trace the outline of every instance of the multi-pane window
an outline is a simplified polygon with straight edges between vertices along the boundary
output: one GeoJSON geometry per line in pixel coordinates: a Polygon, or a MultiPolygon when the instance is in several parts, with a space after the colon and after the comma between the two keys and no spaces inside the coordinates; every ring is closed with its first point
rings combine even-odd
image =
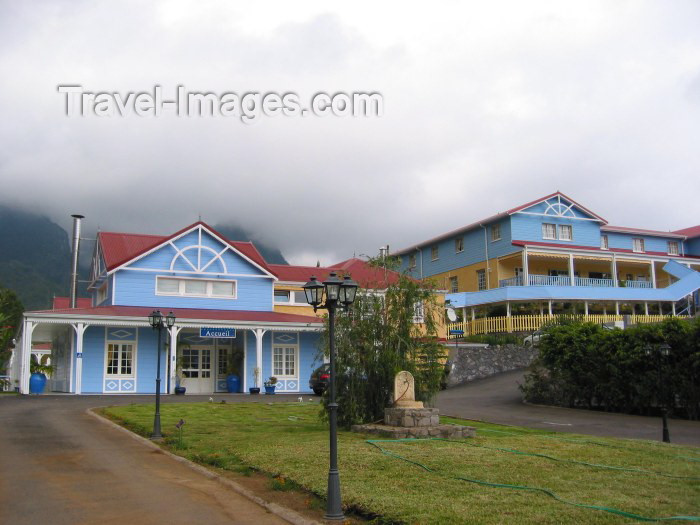
{"type": "Polygon", "coordinates": [[[570,225],[559,225],[559,239],[562,240],[570,241],[573,239],[572,230],[572,226],[570,225]]]}
{"type": "Polygon", "coordinates": [[[289,303],[291,299],[289,290],[275,290],[274,293],[274,302],[277,303],[289,303]]]}
{"type": "Polygon", "coordinates": [[[286,290],[274,290],[274,303],[293,304],[302,304],[307,305],[307,303],[304,291],[286,290]]]}
{"type": "Polygon", "coordinates": [[[485,290],[486,288],[486,271],[483,269],[479,270],[477,270],[477,280],[478,290],[485,290]]]}
{"type": "Polygon", "coordinates": [[[668,241],[668,254],[671,255],[679,255],[679,243],[676,241],[668,241]]]}
{"type": "Polygon", "coordinates": [[[236,285],[235,281],[225,280],[216,280],[194,279],[174,278],[158,276],[157,279],[156,289],[158,295],[172,295],[202,297],[225,298],[235,298],[236,290],[236,285]]]}
{"type": "Polygon", "coordinates": [[[436,260],[439,258],[439,247],[436,245],[431,248],[431,260],[435,261],[436,260]]]}
{"type": "Polygon", "coordinates": [[[408,258],[408,267],[412,269],[416,267],[416,255],[414,254],[410,254],[408,258]]]}
{"type": "Polygon", "coordinates": [[[227,348],[223,346],[218,348],[218,365],[217,372],[219,376],[223,376],[227,375],[229,357],[227,348]]]}
{"type": "Polygon", "coordinates": [[[556,239],[556,226],[555,224],[543,223],[542,226],[542,234],[544,239],[556,239]]]}
{"type": "Polygon", "coordinates": [[[132,343],[108,343],[107,348],[107,367],[106,375],[111,376],[133,376],[134,347],[132,343]]]}
{"type": "Polygon", "coordinates": [[[424,322],[424,306],[422,301],[421,301],[414,303],[414,312],[413,321],[414,323],[418,323],[420,324],[424,322]]]}
{"type": "Polygon", "coordinates": [[[297,361],[297,348],[294,346],[275,346],[273,349],[273,375],[277,377],[296,377],[297,361]]]}
{"type": "Polygon", "coordinates": [[[501,239],[501,233],[500,224],[493,224],[491,227],[491,240],[492,242],[497,241],[501,239]]]}
{"type": "Polygon", "coordinates": [[[453,293],[457,293],[458,291],[458,276],[454,276],[449,278],[450,288],[450,292],[453,293]]]}
{"type": "Polygon", "coordinates": [[[98,305],[102,303],[106,300],[107,296],[108,289],[108,285],[109,284],[105,283],[97,290],[96,302],[98,305]]]}
{"type": "Polygon", "coordinates": [[[645,250],[644,243],[644,239],[640,238],[634,238],[633,241],[633,251],[636,252],[644,252],[645,250]]]}
{"type": "Polygon", "coordinates": [[[456,253],[460,253],[464,251],[464,239],[463,237],[459,237],[455,239],[455,251],[456,253]]]}
{"type": "Polygon", "coordinates": [[[600,244],[601,249],[606,250],[610,249],[609,248],[608,237],[607,235],[601,235],[601,246],[600,244]]]}

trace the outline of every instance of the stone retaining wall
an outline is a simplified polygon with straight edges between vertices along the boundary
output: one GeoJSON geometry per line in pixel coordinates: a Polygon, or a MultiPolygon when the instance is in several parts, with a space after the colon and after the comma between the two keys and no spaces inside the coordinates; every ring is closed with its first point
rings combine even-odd
{"type": "Polygon", "coordinates": [[[493,346],[475,343],[462,343],[457,346],[449,345],[449,357],[451,368],[448,378],[448,387],[457,385],[477,379],[488,377],[498,373],[527,367],[532,363],[537,354],[537,349],[513,345],[493,346]]]}

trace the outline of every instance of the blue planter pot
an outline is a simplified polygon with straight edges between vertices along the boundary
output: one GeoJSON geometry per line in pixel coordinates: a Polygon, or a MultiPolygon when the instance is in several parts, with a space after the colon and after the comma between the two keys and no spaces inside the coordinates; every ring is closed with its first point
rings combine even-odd
{"type": "Polygon", "coordinates": [[[186,392],[186,387],[180,386],[176,386],[174,390],[176,395],[184,395],[186,392]]]}
{"type": "Polygon", "coordinates": [[[228,376],[226,380],[227,388],[228,393],[235,393],[240,392],[240,380],[239,376],[233,374],[228,376]]]}
{"type": "Polygon", "coordinates": [[[265,386],[265,394],[275,394],[275,386],[265,386]]]}
{"type": "Polygon", "coordinates": [[[35,373],[30,376],[29,388],[31,394],[43,394],[47,380],[46,376],[42,373],[35,373]]]}

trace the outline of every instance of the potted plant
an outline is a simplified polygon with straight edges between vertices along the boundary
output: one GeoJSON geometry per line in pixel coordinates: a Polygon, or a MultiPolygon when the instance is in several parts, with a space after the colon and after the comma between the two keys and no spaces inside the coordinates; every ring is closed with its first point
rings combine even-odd
{"type": "Polygon", "coordinates": [[[260,392],[259,382],[261,370],[258,366],[253,369],[254,381],[254,387],[250,387],[249,390],[250,394],[259,394],[260,392]]]}
{"type": "Polygon", "coordinates": [[[265,393],[268,394],[275,394],[275,389],[277,381],[277,378],[274,376],[270,376],[268,380],[264,382],[265,389],[265,393]]]}
{"type": "Polygon", "coordinates": [[[50,365],[41,364],[37,361],[36,356],[32,355],[31,359],[30,368],[31,375],[29,385],[30,393],[37,394],[43,394],[47,380],[47,373],[49,376],[54,368],[50,365]]]}

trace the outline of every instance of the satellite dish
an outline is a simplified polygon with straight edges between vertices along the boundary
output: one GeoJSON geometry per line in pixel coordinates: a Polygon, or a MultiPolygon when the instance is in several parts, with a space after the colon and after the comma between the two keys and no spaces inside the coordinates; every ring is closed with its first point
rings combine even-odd
{"type": "Polygon", "coordinates": [[[447,308],[446,311],[448,319],[452,322],[456,322],[457,320],[457,316],[455,310],[452,308],[447,308]]]}

